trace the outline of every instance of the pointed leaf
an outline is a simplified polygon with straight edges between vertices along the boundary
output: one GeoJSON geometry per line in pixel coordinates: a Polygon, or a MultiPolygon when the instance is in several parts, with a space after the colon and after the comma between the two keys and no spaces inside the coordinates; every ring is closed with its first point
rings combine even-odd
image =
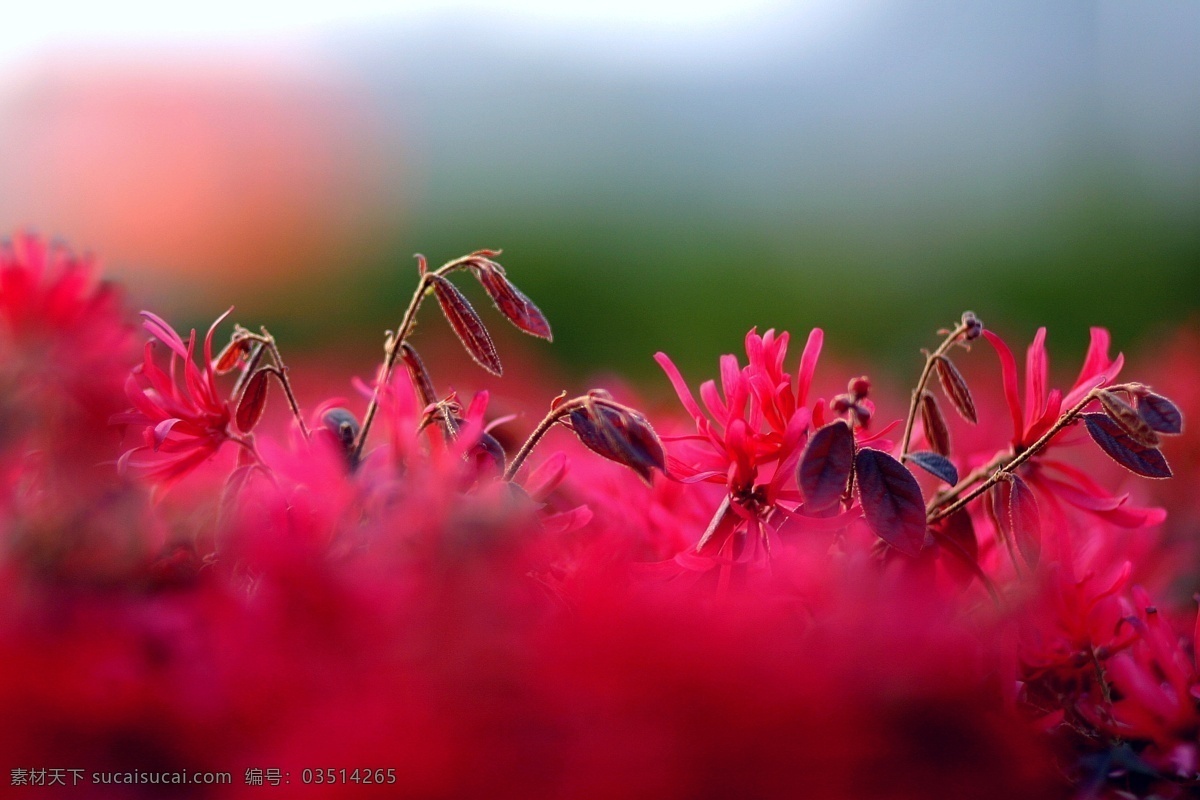
{"type": "Polygon", "coordinates": [[[502,373],[502,368],[492,340],[478,315],[462,293],[448,280],[442,276],[430,273],[429,276],[443,313],[467,351],[475,361],[487,371],[499,377],[502,373]]]}
{"type": "Polygon", "coordinates": [[[409,372],[411,380],[422,402],[426,405],[430,405],[436,402],[437,398],[433,386],[432,379],[419,354],[412,345],[406,341],[401,344],[402,358],[409,372]]]}
{"type": "Polygon", "coordinates": [[[1137,474],[1151,478],[1168,478],[1173,476],[1164,456],[1158,449],[1140,444],[1131,437],[1107,415],[1102,413],[1087,413],[1082,415],[1089,434],[1101,449],[1118,463],[1137,474]]]}
{"type": "Polygon", "coordinates": [[[1039,507],[1033,492],[1023,480],[1013,474],[1008,481],[1007,508],[1009,523],[1016,545],[1022,556],[1031,569],[1036,568],[1040,556],[1041,538],[1041,524],[1039,507]]]}
{"type": "Polygon", "coordinates": [[[844,421],[838,420],[817,430],[810,438],[801,457],[797,474],[797,480],[804,494],[806,509],[811,513],[819,513],[836,506],[845,492],[853,464],[854,454],[853,433],[844,421]]]}
{"type": "Polygon", "coordinates": [[[870,449],[859,450],[855,463],[855,469],[863,511],[867,524],[876,535],[905,554],[916,557],[924,545],[926,529],[926,513],[920,488],[914,476],[899,462],[881,451],[870,449]]]}
{"type": "MultiPolygon", "coordinates": [[[[944,561],[947,570],[957,583],[965,586],[974,577],[981,575],[978,565],[978,541],[970,514],[964,508],[937,521],[930,529],[935,541],[950,557],[944,561]]],[[[980,578],[986,585],[986,577],[980,578]]]]}
{"type": "Polygon", "coordinates": [[[964,379],[951,360],[945,356],[940,356],[934,360],[941,386],[945,394],[963,418],[973,424],[977,423],[977,415],[973,399],[964,379]]]}
{"type": "Polygon", "coordinates": [[[549,324],[545,317],[533,302],[511,283],[503,272],[490,262],[482,262],[485,266],[479,266],[473,272],[499,311],[517,328],[531,335],[551,341],[552,335],[549,324]]]}
{"type": "Polygon", "coordinates": [[[1142,445],[1149,447],[1156,447],[1159,443],[1159,438],[1152,428],[1132,407],[1116,394],[1106,390],[1098,390],[1097,397],[1106,414],[1135,441],[1142,445]]]}
{"type": "Polygon", "coordinates": [[[246,386],[239,401],[235,416],[237,426],[242,432],[247,433],[251,432],[261,418],[264,410],[268,392],[268,380],[271,370],[268,368],[259,370],[251,377],[246,386]]]}
{"type": "Polygon", "coordinates": [[[952,462],[944,456],[937,453],[926,451],[917,451],[908,454],[906,458],[931,474],[952,486],[958,483],[958,471],[952,462]]]}
{"type": "Polygon", "coordinates": [[[949,456],[951,451],[951,441],[949,429],[935,397],[930,392],[923,392],[920,402],[920,406],[925,437],[932,450],[944,456],[949,456]]]}
{"type": "Polygon", "coordinates": [[[1160,433],[1169,434],[1181,434],[1183,427],[1183,421],[1182,414],[1172,401],[1163,396],[1152,393],[1147,393],[1138,397],[1137,404],[1137,413],[1152,429],[1160,433]]]}

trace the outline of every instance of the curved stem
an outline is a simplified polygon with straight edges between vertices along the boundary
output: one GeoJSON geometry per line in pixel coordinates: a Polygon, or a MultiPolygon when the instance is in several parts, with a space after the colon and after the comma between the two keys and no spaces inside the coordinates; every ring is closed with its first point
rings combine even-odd
{"type": "Polygon", "coordinates": [[[264,326],[260,326],[261,334],[245,332],[245,339],[253,341],[257,344],[246,366],[235,385],[232,393],[232,397],[238,397],[244,388],[248,378],[259,372],[258,366],[265,353],[269,353],[274,364],[273,368],[268,367],[278,379],[283,389],[291,411],[306,439],[312,436],[304,419],[288,376],[289,371],[284,363],[275,339],[264,326]]]}
{"type": "Polygon", "coordinates": [[[396,333],[389,337],[385,350],[385,359],[378,373],[372,396],[367,408],[353,452],[353,459],[357,461],[361,456],[367,436],[378,410],[381,387],[387,384],[396,361],[401,351],[400,345],[407,336],[429,285],[427,274],[423,274],[420,279],[413,296],[396,333]]]}
{"type": "Polygon", "coordinates": [[[377,376],[372,396],[363,418],[358,438],[354,446],[353,457],[356,461],[360,459],[371,427],[378,410],[381,387],[388,385],[396,361],[401,354],[402,346],[414,327],[416,315],[432,284],[432,277],[443,276],[462,267],[478,258],[478,254],[470,254],[448,262],[433,272],[422,272],[417,286],[396,332],[388,338],[385,348],[385,357],[377,376]]]}
{"type": "Polygon", "coordinates": [[[1017,454],[1009,461],[994,472],[982,483],[973,490],[948,506],[930,514],[927,519],[930,523],[947,516],[964,507],[1000,481],[1005,479],[1047,445],[1051,439],[1079,416],[1087,405],[1096,399],[1097,389],[1093,389],[1086,394],[1083,399],[1061,416],[1050,429],[1036,441],[1017,454]]]}
{"type": "Polygon", "coordinates": [[[305,438],[309,439],[311,435],[299,406],[288,376],[289,371],[284,363],[275,339],[263,325],[261,331],[266,341],[266,345],[277,367],[276,374],[284,390],[290,408],[305,438]]]}
{"type": "Polygon", "coordinates": [[[952,330],[947,337],[935,351],[927,356],[925,364],[913,393],[902,439],[900,455],[901,460],[908,454],[916,416],[922,396],[937,359],[945,355],[959,340],[967,330],[967,323],[961,323],[952,330]]]}
{"type": "Polygon", "coordinates": [[[637,414],[636,410],[610,399],[588,395],[583,395],[564,402],[553,409],[538,425],[524,443],[504,473],[503,480],[511,482],[540,439],[561,419],[576,410],[594,405],[605,406],[621,412],[637,414]]]}
{"type": "Polygon", "coordinates": [[[1005,465],[1013,457],[1010,449],[1000,452],[987,463],[971,471],[954,486],[940,491],[931,500],[927,507],[927,513],[931,513],[940,506],[957,498],[965,491],[978,482],[985,479],[995,470],[1005,465]]]}

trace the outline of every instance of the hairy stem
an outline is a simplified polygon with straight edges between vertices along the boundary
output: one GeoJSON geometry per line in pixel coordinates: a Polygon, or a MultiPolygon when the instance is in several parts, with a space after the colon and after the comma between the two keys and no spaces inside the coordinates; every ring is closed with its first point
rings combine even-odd
{"type": "Polygon", "coordinates": [[[289,379],[289,371],[283,360],[275,339],[263,325],[260,329],[265,340],[266,345],[277,367],[276,374],[284,390],[290,408],[305,438],[310,438],[310,432],[304,419],[289,379]]]}
{"type": "Polygon", "coordinates": [[[637,414],[636,410],[608,398],[583,395],[563,402],[553,409],[538,425],[523,444],[503,475],[503,480],[511,482],[515,477],[523,464],[542,437],[557,423],[574,411],[595,406],[608,407],[620,412],[637,414]]]}
{"type": "Polygon", "coordinates": [[[937,359],[945,355],[961,338],[968,329],[967,325],[964,321],[954,328],[936,350],[927,356],[925,364],[913,393],[902,439],[900,455],[901,460],[908,454],[916,416],[923,393],[936,363],[937,359]]]}
{"type": "Polygon", "coordinates": [[[370,430],[378,411],[381,388],[388,384],[396,361],[402,352],[404,342],[414,327],[417,312],[432,285],[434,276],[443,276],[479,257],[473,254],[449,261],[432,273],[422,272],[416,288],[396,332],[387,338],[384,360],[377,375],[372,397],[363,418],[358,438],[354,446],[353,455],[354,461],[360,459],[370,430]]]}
{"type": "Polygon", "coordinates": [[[931,513],[940,506],[952,501],[975,484],[991,475],[993,471],[1007,464],[1013,456],[1011,450],[1006,450],[999,453],[988,462],[973,470],[964,477],[954,486],[940,491],[934,495],[927,507],[927,513],[931,513]]]}
{"type": "Polygon", "coordinates": [[[932,522],[947,516],[964,507],[1000,481],[1005,479],[1047,445],[1063,428],[1072,423],[1097,396],[1097,389],[1092,389],[1076,405],[1061,415],[1051,428],[1036,441],[1017,454],[1007,463],[995,470],[986,480],[971,491],[954,502],[928,515],[928,521],[932,522]]]}
{"type": "Polygon", "coordinates": [[[260,326],[261,334],[246,333],[245,338],[256,343],[255,348],[247,362],[246,366],[235,385],[233,392],[234,397],[239,396],[249,378],[259,371],[258,366],[264,355],[269,353],[274,366],[271,370],[278,380],[284,391],[289,407],[305,438],[310,438],[311,434],[302,413],[288,377],[288,369],[283,361],[275,339],[264,326],[260,326]]]}

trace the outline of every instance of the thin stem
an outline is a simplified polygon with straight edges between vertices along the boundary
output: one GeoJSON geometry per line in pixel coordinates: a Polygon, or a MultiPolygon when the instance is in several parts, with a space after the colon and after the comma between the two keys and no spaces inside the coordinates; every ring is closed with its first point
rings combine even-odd
{"type": "Polygon", "coordinates": [[[503,475],[503,480],[511,482],[540,439],[558,422],[575,410],[592,406],[605,406],[621,412],[637,414],[636,410],[610,399],[588,395],[584,395],[565,401],[552,410],[538,425],[523,444],[503,475]]]}
{"type": "Polygon", "coordinates": [[[945,355],[959,340],[968,329],[966,323],[961,323],[952,330],[947,337],[935,351],[927,356],[926,362],[913,393],[902,439],[900,460],[908,454],[916,416],[922,396],[937,359],[945,355]]]}
{"type": "Polygon", "coordinates": [[[942,508],[929,516],[927,521],[932,522],[947,516],[964,507],[973,500],[980,496],[994,485],[1008,476],[1037,453],[1055,436],[1064,428],[1075,420],[1087,405],[1096,399],[1097,389],[1093,389],[1086,394],[1083,399],[1061,416],[1050,429],[1037,440],[1015,456],[1006,464],[997,469],[990,477],[973,490],[950,505],[942,508]]]}
{"type": "Polygon", "coordinates": [[[257,370],[257,368],[266,352],[265,343],[250,334],[250,338],[255,338],[256,344],[241,372],[231,392],[231,397],[235,398],[239,396],[244,388],[247,381],[257,370]]]}
{"type": "Polygon", "coordinates": [[[986,478],[996,469],[1005,465],[1012,457],[1011,451],[1006,450],[999,453],[988,462],[970,472],[953,487],[939,491],[930,502],[927,508],[927,512],[931,512],[940,506],[955,499],[977,482],[986,478]]]}
{"type": "Polygon", "coordinates": [[[261,326],[262,334],[277,368],[276,374],[283,388],[291,410],[298,423],[303,434],[306,439],[310,438],[310,432],[305,422],[288,376],[289,371],[283,360],[274,338],[265,327],[261,326]]]}
{"type": "Polygon", "coordinates": [[[305,438],[309,439],[311,434],[302,413],[288,377],[288,369],[283,361],[275,339],[264,326],[260,326],[261,334],[245,333],[245,338],[256,342],[256,347],[248,361],[246,367],[235,385],[232,396],[237,397],[244,388],[248,378],[260,371],[257,367],[265,352],[269,353],[274,364],[274,368],[270,368],[277,378],[284,391],[291,411],[298,423],[305,438]]]}
{"type": "Polygon", "coordinates": [[[378,411],[381,387],[388,385],[396,361],[402,350],[402,346],[414,327],[416,315],[425,297],[432,286],[434,276],[442,276],[479,258],[475,253],[448,262],[433,272],[422,272],[416,288],[399,326],[396,332],[388,338],[385,347],[385,358],[377,376],[371,400],[364,415],[359,434],[353,450],[353,459],[357,461],[361,458],[368,434],[378,411]]]}
{"type": "Polygon", "coordinates": [[[553,425],[573,411],[584,405],[583,401],[588,398],[576,398],[560,405],[549,413],[538,425],[523,444],[504,473],[503,480],[511,482],[540,439],[550,430],[553,425]]]}

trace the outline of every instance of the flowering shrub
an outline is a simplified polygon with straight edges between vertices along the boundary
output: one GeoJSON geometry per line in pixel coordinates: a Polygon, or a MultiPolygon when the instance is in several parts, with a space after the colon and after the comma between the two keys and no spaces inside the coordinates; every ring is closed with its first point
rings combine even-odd
{"type": "Polygon", "coordinates": [[[0,252],[0,465],[3,469],[0,646],[0,744],[12,788],[65,784],[63,791],[109,796],[359,795],[438,797],[1185,797],[1200,789],[1200,680],[1191,594],[1197,581],[1143,479],[1172,476],[1164,451],[1184,427],[1178,407],[1146,384],[1117,378],[1124,364],[1099,328],[1071,387],[1051,389],[1043,328],[1027,350],[1023,399],[1011,347],[969,311],[927,356],[908,403],[880,394],[867,376],[850,378],[844,393],[818,397],[822,331],[811,331],[796,366],[788,364],[788,333],[747,334],[745,363],[727,354],[696,395],[667,355],[656,356],[684,410],[650,415],[600,389],[556,398],[520,448],[509,454],[492,431],[525,423],[489,414],[489,395],[443,392],[410,339],[430,294],[474,361],[499,376],[502,366],[486,323],[451,277],[473,276],[506,320],[529,335],[552,338],[546,317],[509,279],[495,251],[478,251],[432,270],[420,258],[417,288],[355,413],[345,399],[302,410],[279,344],[267,330],[234,326],[224,349],[213,351],[228,311],[199,339],[144,311],[142,354],[120,297],[92,281],[88,263],[24,234],[0,252]],[[291,423],[281,436],[260,425],[272,398],[283,399],[291,423]],[[997,362],[970,352],[984,342],[999,356],[997,362]]]}

